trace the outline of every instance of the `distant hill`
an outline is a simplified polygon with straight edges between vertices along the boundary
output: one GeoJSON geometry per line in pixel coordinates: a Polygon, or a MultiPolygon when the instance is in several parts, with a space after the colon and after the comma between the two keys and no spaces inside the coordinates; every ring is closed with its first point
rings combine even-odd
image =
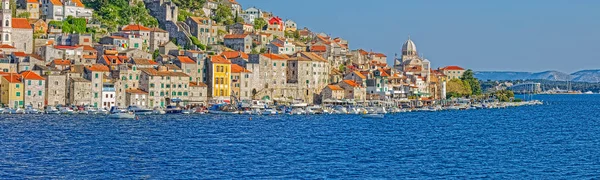
{"type": "Polygon", "coordinates": [[[476,78],[483,80],[539,80],[562,81],[568,81],[568,80],[576,82],[600,82],[600,69],[595,70],[584,70],[569,74],[557,71],[547,71],[534,73],[532,72],[521,72],[499,71],[478,71],[474,73],[476,78]]]}
{"type": "Polygon", "coordinates": [[[474,73],[476,78],[483,80],[515,80],[538,79],[547,80],[560,81],[564,81],[569,80],[569,74],[564,73],[556,71],[547,71],[535,73],[529,72],[519,72],[497,71],[479,71],[474,73]]]}

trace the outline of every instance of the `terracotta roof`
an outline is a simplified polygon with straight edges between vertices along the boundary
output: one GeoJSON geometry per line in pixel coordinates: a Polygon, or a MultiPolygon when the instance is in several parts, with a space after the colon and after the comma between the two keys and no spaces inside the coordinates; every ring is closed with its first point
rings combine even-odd
{"type": "Polygon", "coordinates": [[[380,53],[374,53],[372,54],[376,57],[388,57],[384,54],[380,53]]]}
{"type": "Polygon", "coordinates": [[[249,35],[247,34],[227,34],[229,35],[225,35],[224,38],[225,39],[242,39],[247,37],[249,35]]]}
{"type": "Polygon", "coordinates": [[[21,75],[20,75],[16,73],[3,73],[2,75],[4,78],[5,79],[10,83],[21,83],[21,75]]]}
{"type": "Polygon", "coordinates": [[[252,72],[248,70],[243,67],[236,64],[232,64],[231,67],[231,73],[242,73],[242,72],[246,73],[250,73],[252,72]]]}
{"type": "Polygon", "coordinates": [[[108,66],[107,66],[100,64],[92,64],[94,65],[86,66],[85,67],[85,68],[91,71],[101,71],[108,72],[109,70],[108,66]]]}
{"type": "Polygon", "coordinates": [[[380,71],[380,76],[384,77],[388,77],[389,75],[386,71],[381,68],[378,68],[379,73],[380,71]]]}
{"type": "Polygon", "coordinates": [[[44,80],[46,79],[42,77],[36,73],[32,71],[25,71],[21,73],[21,75],[23,79],[32,80],[44,80]]]}
{"type": "Polygon", "coordinates": [[[464,68],[457,66],[447,66],[441,69],[445,70],[466,70],[464,68]]]}
{"type": "Polygon", "coordinates": [[[352,80],[343,80],[343,82],[351,86],[355,87],[359,87],[360,85],[356,82],[352,80]]]}
{"type": "Polygon", "coordinates": [[[85,45],[80,45],[82,46],[84,51],[98,51],[92,47],[93,46],[85,45]]]}
{"type": "Polygon", "coordinates": [[[139,94],[147,94],[149,93],[144,91],[140,89],[135,88],[137,89],[128,89],[127,88],[126,93],[139,94]]]}
{"type": "Polygon", "coordinates": [[[342,90],[344,89],[342,88],[338,85],[329,85],[326,87],[330,87],[328,88],[335,91],[342,90]]]}
{"type": "Polygon", "coordinates": [[[313,52],[325,52],[327,49],[325,45],[314,45],[310,47],[310,51],[313,52]]]}
{"type": "Polygon", "coordinates": [[[83,3],[79,0],[71,0],[72,2],[76,4],[76,6],[80,7],[84,7],[83,3]]]}
{"type": "Polygon", "coordinates": [[[27,54],[23,52],[13,52],[13,55],[19,57],[23,57],[27,56],[27,54]]]}
{"type": "Polygon", "coordinates": [[[122,27],[122,31],[150,31],[151,29],[142,25],[138,24],[134,24],[136,25],[131,25],[125,26],[123,29],[122,27]]]}
{"type": "Polygon", "coordinates": [[[136,58],[138,59],[134,59],[132,60],[134,64],[139,65],[158,65],[158,63],[152,60],[146,59],[136,58]]]}
{"type": "Polygon", "coordinates": [[[61,1],[59,0],[50,0],[50,2],[54,5],[58,6],[62,6],[63,5],[61,1]]]}
{"type": "Polygon", "coordinates": [[[195,64],[196,62],[187,56],[179,56],[177,57],[178,59],[181,63],[190,64],[195,64]]]}
{"type": "Polygon", "coordinates": [[[58,65],[69,65],[71,64],[70,60],[69,60],[55,59],[57,60],[53,60],[53,64],[58,65]]]}
{"type": "Polygon", "coordinates": [[[285,47],[283,45],[277,42],[274,42],[270,43],[278,47],[285,47]]]}
{"type": "Polygon", "coordinates": [[[113,64],[120,64],[124,62],[125,60],[126,62],[128,58],[127,56],[123,56],[107,55],[103,55],[103,59],[107,65],[111,65],[114,63],[112,62],[114,59],[115,63],[113,64]]]}
{"type": "Polygon", "coordinates": [[[5,49],[14,49],[16,48],[12,46],[7,44],[2,44],[1,46],[0,44],[0,48],[5,49]]]}
{"type": "Polygon", "coordinates": [[[97,56],[95,55],[83,55],[81,56],[85,59],[97,59],[97,56]]]}
{"type": "Polygon", "coordinates": [[[216,55],[212,55],[214,56],[211,56],[211,61],[212,63],[227,64],[231,64],[231,62],[230,61],[226,59],[221,56],[216,55]]]}
{"type": "Polygon", "coordinates": [[[370,54],[366,51],[362,49],[359,49],[358,52],[362,55],[367,55],[370,54]]]}
{"type": "Polygon", "coordinates": [[[167,67],[168,70],[182,70],[180,67],[174,64],[167,64],[163,66],[167,67]]]}
{"type": "Polygon", "coordinates": [[[232,4],[239,4],[234,0],[230,0],[228,1],[232,4]]]}
{"type": "Polygon", "coordinates": [[[109,36],[109,38],[118,39],[128,39],[120,36],[119,36],[109,36]]]}
{"type": "Polygon", "coordinates": [[[261,55],[266,57],[272,60],[285,60],[288,59],[283,56],[275,54],[261,54],[261,55]]]}
{"type": "Polygon", "coordinates": [[[366,79],[366,77],[359,71],[354,71],[355,74],[362,79],[366,79]]]}
{"type": "Polygon", "coordinates": [[[153,68],[140,68],[140,70],[152,76],[177,76],[188,77],[190,76],[182,72],[163,71],[159,71],[153,68]]]}
{"type": "Polygon", "coordinates": [[[157,27],[152,27],[154,28],[150,28],[150,31],[155,32],[167,33],[167,31],[157,27]]]}
{"type": "Polygon", "coordinates": [[[318,55],[313,52],[301,52],[300,54],[307,57],[308,58],[314,61],[329,62],[326,59],[321,56],[318,55]]]}
{"type": "Polygon", "coordinates": [[[38,0],[27,0],[27,3],[37,3],[35,4],[39,3],[38,0]]]}
{"type": "Polygon", "coordinates": [[[209,20],[208,18],[198,17],[188,17],[198,24],[208,24],[208,20],[209,20]],[[205,20],[207,23],[204,23],[205,20]]]}
{"type": "Polygon", "coordinates": [[[195,87],[193,86],[200,87],[206,87],[208,86],[204,83],[200,82],[196,83],[197,82],[191,82],[190,81],[189,86],[195,87]]]}
{"type": "Polygon", "coordinates": [[[12,18],[12,28],[23,29],[32,29],[32,28],[29,22],[26,18],[12,18]]]}
{"type": "Polygon", "coordinates": [[[54,48],[57,49],[74,49],[78,48],[77,46],[73,46],[59,45],[55,45],[54,48]]]}
{"type": "Polygon", "coordinates": [[[228,59],[237,58],[241,57],[243,59],[247,59],[249,58],[248,54],[245,53],[240,51],[225,51],[221,53],[221,55],[228,59]]]}

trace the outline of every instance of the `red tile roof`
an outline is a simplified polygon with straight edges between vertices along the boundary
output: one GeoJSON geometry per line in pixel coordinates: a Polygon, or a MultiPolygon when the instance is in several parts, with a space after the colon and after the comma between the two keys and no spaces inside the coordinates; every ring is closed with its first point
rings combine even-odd
{"type": "Polygon", "coordinates": [[[326,87],[330,87],[328,88],[334,91],[343,90],[339,85],[329,85],[326,87]]]}
{"type": "Polygon", "coordinates": [[[106,72],[110,71],[108,67],[109,66],[107,66],[100,64],[92,64],[94,65],[86,66],[85,68],[91,71],[102,71],[106,72]]]}
{"type": "Polygon", "coordinates": [[[120,36],[119,36],[109,36],[110,38],[117,39],[128,39],[120,36]]]}
{"type": "Polygon", "coordinates": [[[13,55],[19,57],[23,57],[27,56],[27,54],[23,52],[13,52],[13,55]]]}
{"type": "Polygon", "coordinates": [[[63,5],[61,1],[59,0],[50,0],[52,4],[58,6],[62,6],[63,5]]]}
{"type": "Polygon", "coordinates": [[[37,3],[35,4],[39,3],[38,0],[27,0],[27,3],[37,3]]]}
{"type": "Polygon", "coordinates": [[[69,65],[71,64],[70,60],[69,60],[55,59],[57,60],[53,60],[53,63],[56,65],[69,65]]]}
{"type": "Polygon", "coordinates": [[[208,18],[198,17],[189,17],[191,20],[198,24],[204,25],[202,24],[208,24],[209,20],[208,22],[209,19],[208,18]],[[206,22],[208,23],[203,23],[206,22]]]}
{"type": "Polygon", "coordinates": [[[380,76],[384,77],[388,77],[389,75],[386,71],[381,68],[378,68],[379,73],[380,71],[380,76]]]}
{"type": "Polygon", "coordinates": [[[212,55],[214,56],[211,56],[211,61],[212,63],[227,64],[231,64],[231,62],[230,61],[226,59],[221,56],[216,55],[212,55]]]}
{"type": "Polygon", "coordinates": [[[74,49],[78,48],[77,46],[73,46],[59,45],[55,45],[54,48],[57,49],[74,49]]]}
{"type": "Polygon", "coordinates": [[[310,47],[310,51],[313,52],[325,52],[327,49],[325,45],[314,45],[310,47]]]}
{"type": "Polygon", "coordinates": [[[98,51],[91,46],[87,45],[86,45],[82,45],[84,51],[98,51]]]}
{"type": "Polygon", "coordinates": [[[447,66],[441,69],[445,70],[466,70],[464,68],[457,66],[447,66]]]}
{"type": "Polygon", "coordinates": [[[1,46],[0,44],[0,48],[3,49],[14,49],[16,48],[12,46],[7,44],[2,44],[1,46]]]}
{"type": "Polygon", "coordinates": [[[144,91],[140,89],[135,88],[137,89],[127,89],[126,91],[127,93],[138,94],[147,94],[149,93],[144,91]]]}
{"type": "Polygon", "coordinates": [[[114,63],[111,61],[115,60],[115,63],[113,64],[120,64],[127,60],[129,58],[126,56],[121,56],[109,55],[105,55],[104,54],[103,59],[107,65],[111,65],[114,63]]]}
{"type": "Polygon", "coordinates": [[[354,71],[355,74],[362,79],[366,79],[366,77],[359,71],[354,71]]]}
{"type": "Polygon", "coordinates": [[[2,75],[4,78],[5,79],[10,83],[21,83],[21,75],[16,73],[2,73],[2,75]]]}
{"type": "Polygon", "coordinates": [[[12,28],[23,29],[32,29],[31,25],[30,25],[28,20],[25,18],[12,18],[12,28]]]}
{"type": "Polygon", "coordinates": [[[234,73],[240,73],[242,72],[246,73],[250,73],[252,72],[248,70],[243,67],[236,64],[232,64],[231,67],[231,72],[234,73]]]}
{"type": "Polygon", "coordinates": [[[76,4],[76,6],[80,7],[84,7],[83,3],[79,0],[71,0],[72,2],[76,4]]]}
{"type": "Polygon", "coordinates": [[[208,86],[204,83],[200,82],[196,83],[197,82],[191,82],[190,81],[189,86],[194,87],[194,86],[199,87],[206,87],[208,86]]]}
{"type": "Polygon", "coordinates": [[[229,35],[225,35],[224,38],[225,39],[242,39],[247,37],[249,35],[247,34],[227,34],[229,35]]]}
{"type": "Polygon", "coordinates": [[[237,58],[241,57],[243,59],[247,59],[249,58],[248,54],[245,53],[240,51],[225,51],[221,53],[221,55],[228,59],[237,58]]]}
{"type": "Polygon", "coordinates": [[[384,57],[388,57],[384,54],[380,53],[374,53],[372,54],[376,57],[381,57],[379,58],[384,57]]]}
{"type": "Polygon", "coordinates": [[[136,24],[134,25],[129,25],[123,28],[122,31],[150,31],[151,29],[142,25],[136,24]]]}
{"type": "Polygon", "coordinates": [[[356,82],[352,80],[343,80],[343,82],[351,86],[355,87],[359,87],[360,85],[356,82]]]}
{"type": "Polygon", "coordinates": [[[261,55],[266,57],[272,60],[285,60],[289,58],[286,58],[283,56],[275,54],[261,54],[261,55]]]}
{"type": "Polygon", "coordinates": [[[44,80],[46,79],[42,77],[36,73],[32,71],[25,71],[21,73],[21,75],[23,79],[32,80],[44,80]]]}
{"type": "Polygon", "coordinates": [[[186,64],[195,64],[196,62],[187,56],[179,56],[177,57],[180,62],[186,64]]]}

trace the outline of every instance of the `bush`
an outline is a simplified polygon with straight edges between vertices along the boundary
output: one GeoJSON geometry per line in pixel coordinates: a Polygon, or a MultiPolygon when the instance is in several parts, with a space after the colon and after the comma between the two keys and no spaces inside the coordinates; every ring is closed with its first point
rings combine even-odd
{"type": "Polygon", "coordinates": [[[512,101],[515,102],[522,102],[524,100],[517,98],[516,98],[512,101]]]}
{"type": "Polygon", "coordinates": [[[206,46],[202,44],[201,43],[195,36],[191,36],[190,38],[193,44],[197,46],[199,48],[203,50],[206,50],[206,46]]]}

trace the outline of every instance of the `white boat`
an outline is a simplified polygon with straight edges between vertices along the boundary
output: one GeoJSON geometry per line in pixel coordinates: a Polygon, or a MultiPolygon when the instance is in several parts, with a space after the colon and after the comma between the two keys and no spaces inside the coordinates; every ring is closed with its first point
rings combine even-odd
{"type": "Polygon", "coordinates": [[[182,113],[182,109],[179,107],[172,105],[168,105],[165,110],[166,113],[169,114],[178,114],[182,113]]]}
{"type": "Polygon", "coordinates": [[[211,106],[208,111],[211,114],[239,114],[239,112],[236,107],[231,106],[233,105],[225,104],[216,104],[212,106],[211,106]]]}
{"type": "Polygon", "coordinates": [[[381,119],[385,117],[384,114],[365,114],[361,116],[364,118],[373,119],[381,119]]]}
{"type": "Polygon", "coordinates": [[[165,112],[162,108],[158,107],[155,107],[153,110],[153,114],[156,115],[161,115],[166,114],[166,110],[165,112]]]}
{"type": "Polygon", "coordinates": [[[120,109],[116,106],[112,106],[114,107],[111,107],[110,114],[108,117],[108,118],[115,119],[133,119],[135,118],[135,114],[134,113],[124,109],[120,109]]]}
{"type": "Polygon", "coordinates": [[[153,110],[149,109],[141,108],[142,107],[132,105],[127,108],[127,110],[132,112],[137,115],[149,115],[153,114],[153,110]]]}
{"type": "Polygon", "coordinates": [[[60,112],[56,107],[52,106],[47,106],[45,112],[47,114],[59,114],[60,112]]]}
{"type": "Polygon", "coordinates": [[[303,108],[294,108],[290,113],[290,114],[295,115],[301,115],[306,114],[306,111],[303,110],[303,108]]]}
{"type": "Polygon", "coordinates": [[[21,108],[15,108],[17,109],[13,108],[9,108],[11,109],[7,109],[8,113],[11,114],[25,114],[25,110],[21,108]]]}
{"type": "Polygon", "coordinates": [[[73,114],[75,113],[71,108],[67,107],[60,107],[59,110],[61,114],[73,114]]]}
{"type": "Polygon", "coordinates": [[[25,109],[25,114],[38,114],[42,112],[37,109],[34,109],[31,105],[27,105],[25,109]]]}
{"type": "Polygon", "coordinates": [[[86,106],[83,111],[79,111],[82,113],[87,114],[98,114],[99,112],[98,108],[91,106],[86,106]]]}
{"type": "Polygon", "coordinates": [[[334,106],[333,109],[333,114],[348,114],[348,112],[346,108],[340,105],[336,105],[338,106],[334,106]]]}
{"type": "Polygon", "coordinates": [[[265,109],[261,112],[263,116],[264,115],[275,115],[279,113],[274,109],[270,108],[267,108],[265,109]]]}

